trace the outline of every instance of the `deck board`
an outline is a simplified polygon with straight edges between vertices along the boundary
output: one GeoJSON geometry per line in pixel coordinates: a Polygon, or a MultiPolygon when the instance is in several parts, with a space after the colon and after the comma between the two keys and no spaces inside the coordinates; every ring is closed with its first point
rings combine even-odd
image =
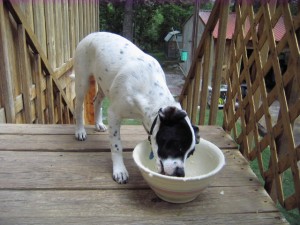
{"type": "MultiPolygon", "coordinates": [[[[15,189],[19,190],[26,189],[54,189],[58,190],[65,189],[99,189],[142,188],[148,188],[134,163],[130,152],[124,153],[124,161],[130,174],[130,178],[133,177],[127,185],[119,185],[114,182],[111,177],[112,169],[110,154],[99,152],[89,152],[85,153],[79,152],[34,152],[2,151],[0,154],[0,189],[15,189]]],[[[226,157],[226,167],[221,172],[212,186],[241,186],[245,185],[258,187],[259,183],[255,175],[249,170],[248,163],[244,160],[238,159],[241,157],[240,152],[228,150],[223,150],[226,157]],[[244,170],[248,170],[246,177],[244,170]]]]}
{"type": "Polygon", "coordinates": [[[74,126],[66,125],[1,125],[0,126],[0,224],[128,224],[287,224],[284,220],[250,168],[248,163],[237,149],[237,145],[232,140],[220,127],[200,126],[201,137],[211,141],[221,148],[226,158],[226,166],[211,185],[194,201],[184,204],[171,204],[158,199],[154,193],[145,183],[133,161],[131,150],[139,142],[145,139],[147,135],[141,126],[123,126],[121,131],[127,152],[124,153],[125,163],[130,174],[129,184],[123,185],[116,184],[112,179],[111,174],[112,170],[107,132],[98,134],[92,127],[88,127],[88,140],[84,142],[79,142],[74,139],[74,126]]]}

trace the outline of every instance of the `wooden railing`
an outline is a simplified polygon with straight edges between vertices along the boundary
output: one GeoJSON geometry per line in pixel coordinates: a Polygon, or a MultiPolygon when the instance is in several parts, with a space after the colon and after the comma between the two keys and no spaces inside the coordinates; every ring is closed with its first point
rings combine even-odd
{"type": "Polygon", "coordinates": [[[300,178],[299,174],[300,164],[300,77],[299,37],[300,18],[299,7],[297,15],[292,15],[290,5],[285,1],[263,1],[257,10],[250,1],[237,1],[235,8],[236,18],[234,34],[231,40],[226,40],[226,30],[229,7],[229,1],[216,1],[201,39],[180,98],[181,103],[191,117],[193,122],[199,124],[216,124],[218,113],[218,101],[220,96],[221,74],[225,74],[225,79],[227,87],[227,96],[222,115],[224,129],[234,137],[245,157],[252,161],[257,161],[259,172],[266,189],[274,200],[279,202],[281,206],[288,210],[296,209],[300,210],[300,178]],[[208,85],[212,85],[212,94],[210,108],[207,107],[208,101],[208,85]],[[218,29],[218,39],[213,38],[214,29],[218,29]],[[230,51],[225,54],[225,46],[230,42],[230,51]],[[283,27],[278,31],[277,27],[282,20],[283,27]],[[287,62],[282,64],[282,57],[287,62]],[[210,50],[215,43],[214,51],[210,50]],[[210,57],[214,52],[213,61],[210,57]],[[229,61],[224,55],[230,56],[229,61]],[[212,68],[212,78],[209,72],[212,68]],[[271,79],[272,85],[267,84],[271,79]],[[277,38],[277,31],[279,34],[280,38],[277,38]],[[287,185],[285,180],[289,180],[287,185]]]}
{"type": "Polygon", "coordinates": [[[2,0],[0,3],[0,66],[0,123],[73,123],[74,105],[74,82],[69,76],[72,72],[73,61],[72,60],[74,50],[78,42],[86,35],[98,29],[99,25],[98,23],[99,7],[97,0],[75,0],[69,1],[65,0],[51,1],[26,1],[2,0]]]}

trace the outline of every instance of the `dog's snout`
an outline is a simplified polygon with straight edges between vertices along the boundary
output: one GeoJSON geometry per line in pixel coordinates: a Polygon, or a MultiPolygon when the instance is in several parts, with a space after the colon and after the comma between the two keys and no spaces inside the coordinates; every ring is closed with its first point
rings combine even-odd
{"type": "Polygon", "coordinates": [[[174,170],[174,175],[178,177],[184,177],[185,175],[185,173],[184,168],[180,167],[176,167],[175,172],[174,170]]]}

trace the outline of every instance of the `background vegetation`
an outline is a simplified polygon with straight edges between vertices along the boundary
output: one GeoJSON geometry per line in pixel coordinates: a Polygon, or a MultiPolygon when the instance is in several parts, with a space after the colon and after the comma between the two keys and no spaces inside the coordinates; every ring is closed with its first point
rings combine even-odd
{"type": "Polygon", "coordinates": [[[154,52],[162,49],[164,41],[164,38],[172,29],[180,31],[183,24],[194,12],[194,2],[184,1],[187,3],[162,3],[158,1],[133,1],[132,10],[131,12],[125,11],[125,7],[126,1],[112,1],[102,2],[101,0],[100,7],[100,30],[104,31],[108,31],[124,35],[124,29],[129,29],[126,27],[131,26],[131,36],[126,38],[131,40],[146,52],[154,52]],[[133,19],[128,24],[124,24],[126,20],[125,18],[130,12],[133,19]]]}

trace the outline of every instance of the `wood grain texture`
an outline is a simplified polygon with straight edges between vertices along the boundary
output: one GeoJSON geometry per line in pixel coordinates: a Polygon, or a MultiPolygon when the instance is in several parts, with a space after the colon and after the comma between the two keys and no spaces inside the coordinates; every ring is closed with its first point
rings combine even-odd
{"type": "MultiPolygon", "coordinates": [[[[214,126],[200,126],[200,130],[203,137],[222,147],[226,160],[226,165],[210,186],[201,193],[194,201],[184,204],[171,204],[160,200],[144,181],[132,158],[132,151],[124,152],[124,161],[130,174],[129,183],[125,185],[119,185],[112,180],[112,170],[111,155],[108,148],[108,132],[100,133],[95,132],[92,126],[88,126],[88,141],[80,142],[74,139],[74,126],[68,125],[12,125],[6,124],[0,126],[0,224],[10,225],[15,224],[63,224],[206,224],[286,224],[275,205],[251,170],[249,164],[237,149],[232,147],[224,148],[233,141],[221,128],[214,126]]],[[[124,145],[131,151],[137,143],[145,139],[147,135],[142,126],[123,126],[121,130],[124,145]]]]}

